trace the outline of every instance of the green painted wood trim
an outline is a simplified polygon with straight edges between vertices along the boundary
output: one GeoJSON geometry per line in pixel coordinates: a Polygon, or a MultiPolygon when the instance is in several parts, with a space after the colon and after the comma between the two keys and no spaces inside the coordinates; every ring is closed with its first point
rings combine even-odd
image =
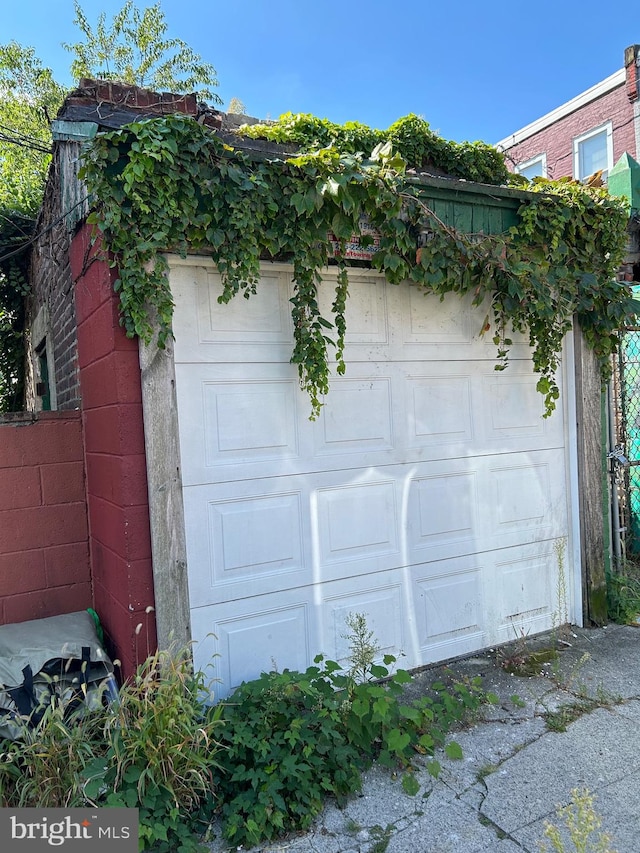
{"type": "Polygon", "coordinates": [[[627,199],[629,204],[629,214],[634,210],[640,210],[640,165],[632,156],[625,152],[608,175],[608,190],[611,195],[627,199]]]}

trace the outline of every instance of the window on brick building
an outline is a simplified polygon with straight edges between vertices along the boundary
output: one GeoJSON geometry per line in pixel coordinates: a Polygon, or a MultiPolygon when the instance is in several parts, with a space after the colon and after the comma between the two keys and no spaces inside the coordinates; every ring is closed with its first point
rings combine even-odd
{"type": "Polygon", "coordinates": [[[547,177],[547,172],[546,153],[542,153],[521,163],[516,164],[515,168],[515,172],[529,179],[533,179],[535,177],[547,177]]]}
{"type": "Polygon", "coordinates": [[[47,342],[45,338],[36,349],[38,372],[38,379],[36,383],[36,396],[40,398],[42,411],[51,411],[51,392],[49,380],[49,370],[47,348],[47,342]]]}
{"type": "Polygon", "coordinates": [[[613,166],[612,124],[609,122],[604,125],[593,129],[575,138],[573,143],[574,165],[574,177],[582,181],[602,169],[604,181],[613,166]]]}
{"type": "Polygon", "coordinates": [[[42,306],[37,313],[31,325],[29,361],[29,380],[27,384],[27,397],[26,402],[28,410],[57,410],[57,401],[53,344],[50,332],[49,316],[47,306],[42,306]]]}

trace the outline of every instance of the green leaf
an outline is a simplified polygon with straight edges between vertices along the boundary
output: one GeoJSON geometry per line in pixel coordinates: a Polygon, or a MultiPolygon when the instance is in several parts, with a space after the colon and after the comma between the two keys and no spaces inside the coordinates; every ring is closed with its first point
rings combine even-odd
{"type": "Polygon", "coordinates": [[[403,669],[398,669],[393,676],[393,680],[399,684],[403,684],[410,683],[413,679],[412,675],[407,671],[403,669]]]}
{"type": "Polygon", "coordinates": [[[388,732],[386,739],[387,746],[390,751],[395,752],[399,754],[403,752],[410,743],[411,739],[409,734],[396,728],[388,732]]]}
{"type": "Polygon", "coordinates": [[[436,779],[438,778],[442,769],[440,764],[436,759],[427,762],[426,767],[427,770],[432,777],[436,779]]]}
{"type": "Polygon", "coordinates": [[[414,774],[409,772],[405,772],[402,777],[401,783],[404,791],[408,796],[414,796],[420,791],[420,786],[414,774]]]}
{"type": "Polygon", "coordinates": [[[445,752],[448,758],[455,760],[459,760],[462,759],[463,755],[462,749],[458,743],[454,741],[450,741],[445,747],[445,752]]]}

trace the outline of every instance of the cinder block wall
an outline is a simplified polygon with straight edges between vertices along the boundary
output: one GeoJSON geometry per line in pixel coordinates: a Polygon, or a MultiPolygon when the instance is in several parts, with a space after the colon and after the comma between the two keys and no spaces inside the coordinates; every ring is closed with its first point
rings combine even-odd
{"type": "Polygon", "coordinates": [[[71,242],[71,265],[76,285],[75,291],[78,350],[87,473],[87,498],[95,607],[102,621],[109,643],[108,651],[120,659],[124,677],[128,676],[156,645],[155,621],[154,599],[140,372],[137,340],[128,339],[119,323],[118,299],[113,290],[114,271],[97,254],[99,247],[90,250],[90,228],[84,226],[71,242]],[[92,263],[85,264],[88,252],[92,263]]]}
{"type": "Polygon", "coordinates": [[[30,415],[1,416],[0,421],[0,625],[81,610],[93,605],[87,539],[87,522],[81,417],[79,412],[49,412],[30,415]]]}

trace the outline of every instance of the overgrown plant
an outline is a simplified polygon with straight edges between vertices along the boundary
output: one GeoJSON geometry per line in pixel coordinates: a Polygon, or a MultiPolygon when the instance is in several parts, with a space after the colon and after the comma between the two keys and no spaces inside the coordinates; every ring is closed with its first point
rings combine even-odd
{"type": "Polygon", "coordinates": [[[355,612],[350,612],[345,619],[345,625],[348,631],[343,637],[348,641],[350,665],[348,671],[349,676],[357,682],[364,682],[372,677],[372,669],[380,649],[373,630],[368,627],[365,613],[355,612]]]}
{"type": "Polygon", "coordinates": [[[414,168],[434,167],[439,171],[469,180],[493,184],[506,184],[510,177],[503,155],[494,147],[482,142],[458,142],[446,140],[431,129],[429,123],[419,116],[413,114],[400,118],[386,130],[377,130],[357,122],[348,122],[342,125],[308,114],[285,113],[276,121],[263,124],[244,125],[239,132],[250,138],[265,139],[281,143],[292,143],[300,147],[301,154],[332,146],[343,152],[356,155],[372,151],[377,145],[390,143],[402,158],[414,168]]]}
{"type": "Polygon", "coordinates": [[[640,579],[637,575],[637,566],[626,565],[622,574],[616,574],[612,572],[608,572],[606,577],[607,587],[608,615],[614,621],[622,624],[637,623],[640,613],[640,579]]]}
{"type": "MultiPolygon", "coordinates": [[[[361,787],[361,771],[375,761],[390,767],[408,767],[417,753],[431,755],[436,747],[443,746],[450,727],[490,697],[484,695],[478,682],[433,685],[432,694],[409,703],[403,701],[403,687],[412,677],[403,669],[391,674],[388,667],[395,663],[395,657],[386,654],[383,665],[372,664],[355,679],[338,664],[319,655],[305,672],[270,672],[240,686],[225,707],[220,740],[224,748],[219,756],[222,773],[216,781],[225,838],[234,845],[255,845],[292,830],[308,828],[329,794],[340,801],[361,787]],[[386,679],[384,684],[372,681],[370,677],[386,679]]],[[[452,741],[444,747],[450,758],[462,757],[459,745],[452,741]]],[[[433,759],[426,766],[436,776],[441,766],[433,759]]],[[[403,786],[408,793],[416,793],[411,776],[403,786]]]]}
{"type": "Polygon", "coordinates": [[[548,821],[545,822],[544,836],[550,843],[551,847],[542,841],[541,848],[542,853],[548,853],[552,850],[556,853],[616,853],[611,846],[611,839],[607,834],[600,831],[602,823],[601,819],[594,807],[594,799],[587,789],[575,789],[571,790],[571,801],[569,805],[558,809],[558,818],[562,823],[560,827],[548,821]]]}
{"type": "Polygon", "coordinates": [[[25,722],[19,739],[12,741],[0,741],[0,806],[4,808],[31,807],[59,807],[70,808],[86,805],[84,786],[86,781],[85,772],[98,758],[103,765],[107,747],[104,740],[104,712],[70,717],[67,706],[53,701],[33,728],[25,722]]]}
{"type": "MultiPolygon", "coordinates": [[[[376,131],[345,125],[341,133],[332,128],[329,136],[296,127],[293,140],[303,147],[298,155],[253,161],[189,117],[177,115],[143,121],[96,137],[86,155],[83,173],[95,205],[88,220],[100,230],[120,275],[116,283],[124,329],[148,342],[154,335],[148,309],[156,313],[161,348],[171,333],[172,301],[164,252],[208,251],[217,265],[224,285],[218,301],[227,302],[239,293],[249,298],[259,286],[261,259],[282,259],[292,262],[293,363],[297,366],[301,385],[311,398],[311,416],[316,418],[329,387],[332,353],[337,374],[344,373],[345,311],[349,282],[344,245],[355,233],[366,246],[373,239],[362,231],[363,216],[381,237],[371,263],[392,285],[404,281],[443,298],[447,293],[471,294],[475,305],[489,304],[487,323],[498,349],[497,369],[505,369],[508,358],[511,328],[528,335],[547,416],[554,410],[559,394],[556,377],[563,339],[576,315],[606,379],[620,330],[636,315],[628,288],[615,282],[615,273],[624,253],[627,219],[625,206],[604,191],[567,181],[538,182],[522,195],[518,224],[502,235],[467,234],[443,223],[428,206],[420,180],[405,173],[413,158],[435,157],[439,143],[426,154],[413,116],[380,141],[376,131]],[[337,284],[328,316],[320,309],[321,270],[331,261],[337,264],[337,284]],[[339,246],[335,254],[330,232],[339,246]]],[[[469,164],[464,177],[474,177],[469,164]]]]}
{"type": "Polygon", "coordinates": [[[219,709],[206,714],[201,700],[205,693],[204,674],[193,672],[190,649],[157,651],[138,668],[136,675],[122,687],[119,701],[106,717],[104,729],[108,747],[105,757],[97,759],[85,772],[87,781],[84,792],[87,799],[112,807],[138,807],[140,816],[140,844],[142,850],[173,851],[178,844],[183,852],[198,848],[194,833],[199,810],[213,795],[213,771],[216,766],[219,748],[216,738],[219,725],[219,709]]]}
{"type": "Polygon", "coordinates": [[[138,808],[140,817],[139,849],[164,853],[196,851],[216,796],[212,780],[219,748],[216,739],[220,710],[206,711],[202,701],[206,691],[202,674],[193,672],[190,649],[158,651],[139,666],[136,675],[122,686],[117,703],[87,709],[80,705],[70,714],[70,705],[64,701],[52,702],[34,728],[26,724],[19,740],[0,742],[0,807],[79,807],[88,805],[138,808]]]}

